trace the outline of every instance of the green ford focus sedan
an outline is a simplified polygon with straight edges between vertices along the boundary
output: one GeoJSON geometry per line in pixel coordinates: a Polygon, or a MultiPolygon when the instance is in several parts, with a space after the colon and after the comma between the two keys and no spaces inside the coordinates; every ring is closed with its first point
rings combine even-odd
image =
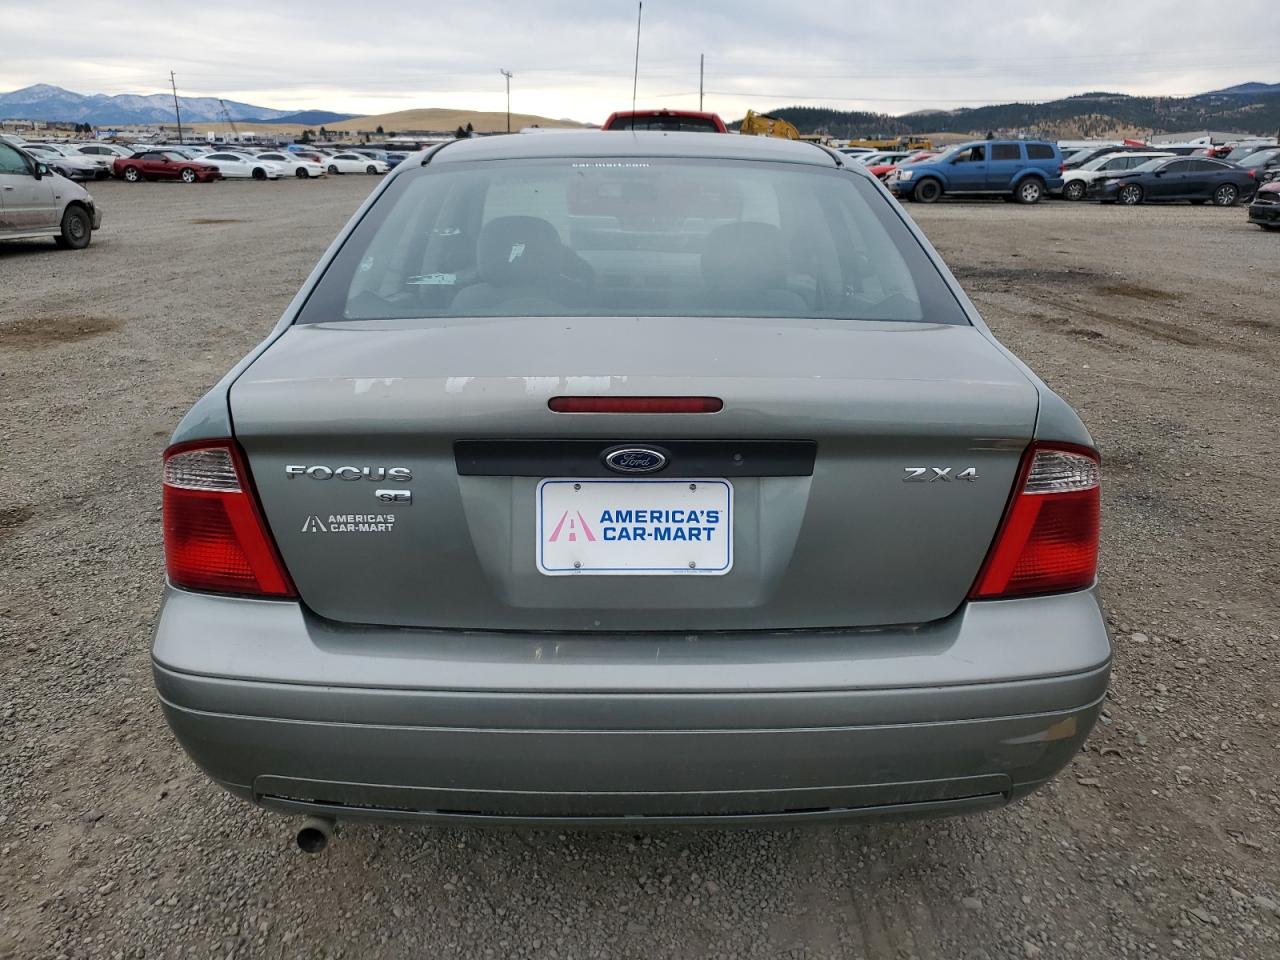
{"type": "Polygon", "coordinates": [[[168,582],[153,646],[154,674],[168,722],[191,758],[224,788],[265,808],[311,818],[298,836],[307,849],[320,849],[335,821],[636,824],[778,822],[957,813],[1001,806],[1049,781],[1080,749],[1106,694],[1111,652],[1096,593],[1100,457],[1078,416],[994,338],[937,254],[878,181],[836,153],[811,144],[708,133],[571,133],[461,140],[409,158],[388,175],[331,246],[275,327],[179,424],[163,463],[168,582]]]}

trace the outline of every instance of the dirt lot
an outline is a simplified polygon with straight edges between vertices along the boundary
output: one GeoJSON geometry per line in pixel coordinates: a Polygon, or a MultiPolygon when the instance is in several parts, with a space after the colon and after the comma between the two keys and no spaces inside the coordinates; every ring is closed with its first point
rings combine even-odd
{"type": "Polygon", "coordinates": [[[1008,810],[969,819],[780,831],[627,834],[349,828],[321,859],[294,850],[287,820],[250,809],[211,786],[174,745],[152,696],[147,646],[162,579],[157,461],[169,431],[188,405],[267,330],[335,231],[373,184],[355,176],[319,183],[96,186],[107,224],[86,253],[60,253],[44,242],[0,244],[0,652],[0,957],[574,957],[1263,958],[1280,956],[1280,495],[1274,459],[1280,427],[1280,239],[1245,225],[1242,210],[986,204],[911,207],[1000,336],[1082,412],[1106,455],[1104,584],[1118,651],[1111,702],[1087,749],[1053,786],[1008,810]]]}

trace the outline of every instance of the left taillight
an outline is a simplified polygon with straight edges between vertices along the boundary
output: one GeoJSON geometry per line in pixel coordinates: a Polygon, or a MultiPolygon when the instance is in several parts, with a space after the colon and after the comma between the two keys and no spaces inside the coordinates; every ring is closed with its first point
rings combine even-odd
{"type": "Polygon", "coordinates": [[[1036,443],[1027,451],[1020,471],[1017,488],[969,599],[995,599],[1078,590],[1090,586],[1096,578],[1100,526],[1100,464],[1097,452],[1083,448],[1036,443]]]}
{"type": "Polygon", "coordinates": [[[175,445],[165,452],[163,470],[163,528],[168,580],[176,586],[203,591],[278,598],[292,598],[297,595],[261,514],[239,446],[229,439],[175,445]]]}

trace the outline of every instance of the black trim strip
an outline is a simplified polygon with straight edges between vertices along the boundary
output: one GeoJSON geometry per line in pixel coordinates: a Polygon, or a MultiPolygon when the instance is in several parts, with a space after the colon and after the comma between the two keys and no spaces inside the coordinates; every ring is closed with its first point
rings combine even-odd
{"type": "Polygon", "coordinates": [[[458,440],[453,444],[458,475],[466,476],[579,477],[584,478],[629,476],[639,479],[649,476],[704,477],[731,478],[737,476],[810,476],[813,472],[817,448],[816,442],[808,440],[663,440],[653,441],[613,438],[602,440],[458,440]],[[670,458],[664,469],[651,474],[622,474],[607,468],[602,459],[604,452],[621,446],[656,447],[670,458]]]}

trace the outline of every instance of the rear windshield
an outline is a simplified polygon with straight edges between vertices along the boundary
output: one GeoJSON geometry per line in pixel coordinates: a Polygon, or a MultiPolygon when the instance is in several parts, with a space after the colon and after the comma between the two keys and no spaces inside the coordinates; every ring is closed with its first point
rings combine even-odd
{"type": "Polygon", "coordinates": [[[864,176],[805,163],[639,158],[482,161],[428,165],[395,177],[348,239],[304,306],[298,322],[447,317],[532,316],[724,316],[968,323],[960,306],[890,200],[864,176]]]}
{"type": "Polygon", "coordinates": [[[612,130],[632,129],[637,130],[698,132],[719,132],[719,128],[712,119],[700,117],[653,115],[615,117],[607,129],[612,130]]]}

